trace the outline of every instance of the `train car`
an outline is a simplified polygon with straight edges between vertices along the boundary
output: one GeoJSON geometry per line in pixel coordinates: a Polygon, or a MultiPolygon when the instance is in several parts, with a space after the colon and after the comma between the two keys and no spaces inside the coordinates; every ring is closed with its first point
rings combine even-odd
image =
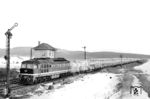
{"type": "Polygon", "coordinates": [[[70,71],[70,61],[69,61],[64,58],[33,58],[35,59],[26,60],[28,61],[23,61],[20,69],[20,73],[19,78],[20,76],[20,82],[24,84],[31,84],[43,82],[49,80],[56,78],[58,78],[64,75],[67,75],[70,71]]]}

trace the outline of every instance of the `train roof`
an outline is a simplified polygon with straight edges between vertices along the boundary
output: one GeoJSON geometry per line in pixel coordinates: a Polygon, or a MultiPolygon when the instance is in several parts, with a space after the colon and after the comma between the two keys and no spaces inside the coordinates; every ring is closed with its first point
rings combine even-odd
{"type": "Polygon", "coordinates": [[[22,64],[29,63],[29,64],[33,64],[46,63],[53,63],[51,64],[60,63],[69,63],[69,61],[64,58],[36,58],[28,60],[22,62],[22,64]]]}

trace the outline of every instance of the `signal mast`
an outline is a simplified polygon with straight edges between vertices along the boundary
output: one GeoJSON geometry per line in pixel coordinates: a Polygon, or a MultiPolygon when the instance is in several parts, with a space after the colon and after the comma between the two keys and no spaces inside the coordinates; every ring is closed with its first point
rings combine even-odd
{"type": "Polygon", "coordinates": [[[9,97],[10,93],[10,88],[9,87],[10,81],[9,83],[10,69],[10,40],[12,36],[12,35],[11,31],[16,27],[18,26],[18,23],[15,23],[10,29],[9,28],[5,34],[6,36],[6,54],[4,58],[5,58],[6,62],[6,68],[7,72],[6,83],[7,81],[6,86],[6,97],[9,97]]]}
{"type": "Polygon", "coordinates": [[[86,61],[86,46],[83,47],[84,51],[84,58],[86,61]]]}

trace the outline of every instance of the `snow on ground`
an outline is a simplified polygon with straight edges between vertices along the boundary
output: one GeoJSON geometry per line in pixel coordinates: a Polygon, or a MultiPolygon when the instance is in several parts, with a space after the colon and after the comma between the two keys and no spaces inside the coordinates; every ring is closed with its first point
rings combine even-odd
{"type": "MultiPolygon", "coordinates": [[[[132,94],[134,93],[133,91],[131,95],[129,92],[129,91],[125,93],[123,94],[125,94],[123,98],[122,96],[122,99],[149,99],[148,96],[148,94],[143,90],[141,90],[141,94],[140,91],[140,89],[138,92],[139,94],[137,95],[132,94]]],[[[136,76],[132,76],[134,77],[132,84],[132,86],[141,86],[141,82],[139,80],[136,76]]]]}
{"type": "MultiPolygon", "coordinates": [[[[111,98],[107,98],[110,99],[149,99],[148,94],[149,93],[145,92],[142,88],[141,91],[138,87],[138,95],[134,95],[134,91],[132,89],[132,93],[130,93],[130,89],[126,90],[127,91],[122,91],[122,89],[118,92],[114,94],[111,98]]],[[[137,77],[133,75],[133,81],[131,85],[134,86],[141,86],[141,83],[137,77]]],[[[127,86],[126,87],[127,89],[127,86]]]]}
{"type": "Polygon", "coordinates": [[[104,73],[97,73],[99,74],[95,74],[84,76],[84,77],[77,80],[70,84],[67,84],[60,88],[59,89],[55,89],[49,92],[46,89],[45,92],[43,94],[39,95],[35,95],[35,93],[33,93],[34,95],[30,98],[33,99],[109,99],[107,98],[112,99],[111,97],[116,91],[116,86],[119,82],[118,77],[116,74],[104,73]]]}
{"type": "MultiPolygon", "coordinates": [[[[21,65],[21,62],[25,60],[29,59],[29,57],[19,56],[12,56],[10,59],[10,68],[14,68],[19,69],[21,65]]],[[[6,68],[6,60],[2,57],[0,57],[0,68],[6,68]]]]}
{"type": "MultiPolygon", "coordinates": [[[[141,95],[140,93],[137,95],[132,94],[134,93],[130,93],[130,89],[128,89],[128,90],[122,93],[121,90],[113,96],[115,96],[115,99],[120,99],[120,96],[122,96],[121,99],[149,99],[148,95],[149,94],[142,89],[142,93],[141,95]]],[[[149,61],[139,66],[134,67],[134,69],[139,70],[141,70],[143,73],[150,74],[150,60],[147,60],[149,61]]],[[[131,85],[134,86],[141,86],[141,88],[142,88],[141,84],[141,83],[137,77],[133,75],[130,75],[133,77],[133,81],[131,85]]]]}
{"type": "Polygon", "coordinates": [[[150,74],[150,60],[147,60],[149,61],[139,66],[134,67],[134,69],[141,70],[144,72],[142,73],[150,74]]]}

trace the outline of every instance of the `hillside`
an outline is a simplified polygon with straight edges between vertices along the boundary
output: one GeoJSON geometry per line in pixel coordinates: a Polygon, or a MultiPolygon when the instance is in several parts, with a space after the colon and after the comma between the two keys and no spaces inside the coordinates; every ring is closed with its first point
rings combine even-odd
{"type": "MultiPolygon", "coordinates": [[[[29,56],[30,55],[30,51],[31,47],[14,47],[16,48],[12,48],[11,51],[11,55],[16,56],[29,56]]],[[[5,49],[0,49],[0,57],[3,57],[5,54],[5,49]]]]}
{"type": "MultiPolygon", "coordinates": [[[[112,52],[104,51],[106,52],[87,52],[87,58],[116,58],[120,57],[120,54],[124,56],[122,57],[131,58],[150,58],[150,55],[136,54],[130,53],[126,53],[112,52]]],[[[65,57],[69,59],[83,59],[84,58],[84,54],[83,51],[59,51],[56,56],[60,56],[65,57]]]]}
{"type": "MultiPolygon", "coordinates": [[[[150,58],[150,55],[137,54],[127,53],[110,52],[109,52],[105,51],[106,52],[87,52],[87,58],[116,58],[120,56],[121,53],[123,56],[123,57],[132,58],[150,58]]],[[[64,57],[68,59],[83,59],[83,55],[84,55],[83,51],[72,51],[60,49],[58,49],[56,53],[56,57],[64,57]]],[[[16,48],[12,48],[11,51],[11,55],[14,56],[30,56],[30,51],[31,47],[14,47],[16,48]]],[[[3,57],[5,55],[5,51],[4,49],[0,49],[0,57],[3,57]]]]}

